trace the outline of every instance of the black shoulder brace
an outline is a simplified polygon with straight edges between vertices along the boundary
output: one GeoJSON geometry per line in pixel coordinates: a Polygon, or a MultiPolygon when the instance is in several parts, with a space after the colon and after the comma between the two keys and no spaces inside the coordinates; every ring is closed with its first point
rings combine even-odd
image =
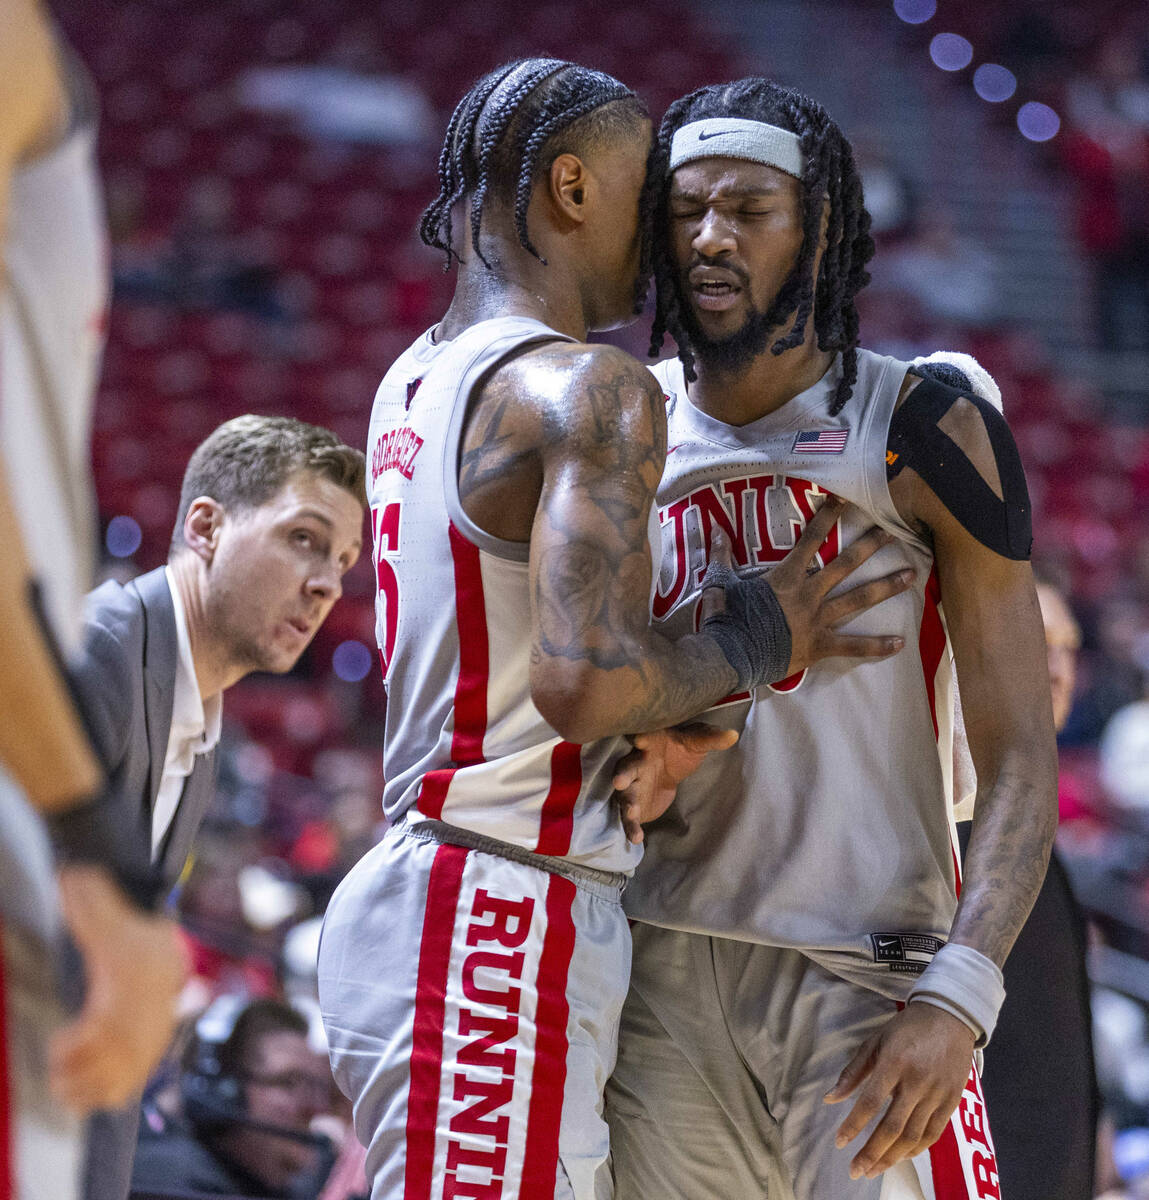
{"type": "Polygon", "coordinates": [[[1029,560],[1032,543],[1031,507],[1020,455],[1006,421],[993,405],[966,388],[960,390],[932,378],[924,378],[892,415],[887,445],[887,479],[892,480],[908,465],[916,471],[958,521],[979,542],[1004,557],[1020,561],[1029,560]],[[977,406],[992,448],[1003,496],[1000,500],[961,447],[939,428],[940,422],[960,397],[977,406]]]}

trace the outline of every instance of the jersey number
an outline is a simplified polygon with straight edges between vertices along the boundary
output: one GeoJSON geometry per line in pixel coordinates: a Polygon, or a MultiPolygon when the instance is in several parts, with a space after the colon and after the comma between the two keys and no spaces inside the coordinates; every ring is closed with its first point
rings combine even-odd
{"type": "Polygon", "coordinates": [[[400,548],[400,522],[402,501],[392,501],[381,509],[372,509],[373,536],[378,593],[382,604],[381,624],[378,630],[382,668],[385,677],[394,651],[399,609],[399,581],[394,568],[387,556],[397,555],[400,548]]]}

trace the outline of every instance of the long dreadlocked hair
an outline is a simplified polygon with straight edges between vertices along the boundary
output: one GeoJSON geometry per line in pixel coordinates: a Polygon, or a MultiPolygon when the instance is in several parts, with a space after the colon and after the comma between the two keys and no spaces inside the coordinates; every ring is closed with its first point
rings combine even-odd
{"type": "Polygon", "coordinates": [[[673,103],[663,117],[652,159],[652,175],[658,179],[655,209],[653,264],[656,287],[656,309],[650,349],[652,358],[660,352],[666,332],[674,338],[688,380],[695,380],[694,359],[682,313],[682,302],[670,251],[666,208],[670,182],[669,162],[672,134],[684,124],[713,116],[755,120],[785,128],[799,135],[805,166],[802,180],[804,237],[795,265],[767,313],[767,324],[774,329],[795,315],[792,331],[774,341],[770,350],[776,355],[801,344],[812,312],[819,350],[842,352],[843,371],[829,411],[836,415],[849,399],[856,379],[859,320],[853,298],[871,279],[865,267],[874,252],[869,213],[864,209],[862,186],[849,141],[821,106],[809,97],[761,78],[747,78],[729,84],[706,86],[673,103]],[[824,200],[828,195],[830,204],[827,244],[817,281],[813,279],[813,266],[819,241],[824,200]]]}
{"type": "Polygon", "coordinates": [[[423,242],[446,253],[445,270],[461,258],[453,240],[452,209],[465,195],[470,197],[469,212],[472,246],[485,267],[491,265],[480,249],[480,233],[486,198],[493,193],[497,200],[512,204],[516,231],[521,246],[545,263],[531,240],[527,226],[527,213],[533,187],[560,154],[584,152],[592,143],[632,127],[636,119],[647,117],[647,109],[632,90],[605,73],[551,57],[514,60],[479,79],[457,105],[447,129],[438,164],[440,192],[424,212],[419,227],[423,242]]]}

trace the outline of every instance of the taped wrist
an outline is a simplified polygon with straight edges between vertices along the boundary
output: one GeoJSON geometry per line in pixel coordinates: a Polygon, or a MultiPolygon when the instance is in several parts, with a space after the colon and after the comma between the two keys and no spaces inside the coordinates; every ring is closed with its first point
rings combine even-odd
{"type": "Polygon", "coordinates": [[[961,944],[947,943],[935,955],[909,994],[909,1000],[930,1003],[962,1021],[975,1035],[977,1048],[985,1047],[992,1035],[1005,995],[1003,977],[999,968],[989,958],[972,948],[961,944]]]}
{"type": "Polygon", "coordinates": [[[765,578],[742,580],[728,565],[710,562],[701,587],[722,587],[725,594],[725,611],[706,617],[701,629],[716,642],[737,674],[739,691],[751,691],[763,684],[775,682],[786,677],[792,652],[792,636],[786,617],[771,586],[765,578]]]}

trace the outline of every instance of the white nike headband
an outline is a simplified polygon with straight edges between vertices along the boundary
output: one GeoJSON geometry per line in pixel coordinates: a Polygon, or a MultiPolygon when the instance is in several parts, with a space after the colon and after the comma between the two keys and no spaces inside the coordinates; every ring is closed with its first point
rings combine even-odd
{"type": "Polygon", "coordinates": [[[669,167],[673,170],[687,162],[707,157],[728,157],[756,162],[779,169],[799,179],[803,177],[804,161],[798,135],[783,128],[754,120],[713,117],[691,122],[680,127],[672,136],[669,167]]]}

